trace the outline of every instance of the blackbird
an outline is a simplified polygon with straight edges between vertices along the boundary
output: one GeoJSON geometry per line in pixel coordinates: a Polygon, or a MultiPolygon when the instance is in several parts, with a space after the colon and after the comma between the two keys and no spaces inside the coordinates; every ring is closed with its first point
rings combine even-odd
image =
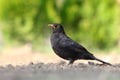
{"type": "Polygon", "coordinates": [[[50,39],[52,47],[52,48],[56,54],[60,57],[64,59],[69,60],[69,64],[73,64],[75,60],[81,59],[88,60],[96,60],[102,62],[104,64],[110,65],[112,64],[103,61],[97,58],[86,49],[81,45],[76,42],[67,36],[61,24],[48,24],[48,26],[52,28],[52,34],[50,39]]]}

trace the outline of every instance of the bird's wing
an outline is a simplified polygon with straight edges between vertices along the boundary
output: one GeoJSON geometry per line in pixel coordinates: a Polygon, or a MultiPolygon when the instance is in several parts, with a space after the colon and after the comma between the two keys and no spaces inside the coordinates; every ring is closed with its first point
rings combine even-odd
{"type": "Polygon", "coordinates": [[[67,38],[63,38],[63,40],[61,42],[61,47],[64,47],[66,49],[78,52],[83,53],[89,52],[83,47],[83,46],[74,41],[68,37],[67,38]]]}

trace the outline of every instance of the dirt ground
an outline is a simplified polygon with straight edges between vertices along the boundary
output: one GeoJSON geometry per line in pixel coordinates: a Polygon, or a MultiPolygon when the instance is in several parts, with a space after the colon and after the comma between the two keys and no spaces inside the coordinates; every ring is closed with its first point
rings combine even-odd
{"type": "Polygon", "coordinates": [[[119,80],[120,78],[120,59],[118,54],[102,55],[98,54],[94,56],[96,56],[101,59],[105,61],[109,62],[113,64],[113,66],[103,65],[100,63],[96,61],[92,61],[78,60],[72,65],[68,65],[68,61],[62,59],[57,56],[53,53],[49,54],[43,54],[35,52],[33,54],[28,48],[27,50],[17,49],[18,48],[11,50],[12,49],[2,52],[0,55],[0,80],[119,80]],[[90,64],[87,63],[90,62],[90,64]]]}
{"type": "Polygon", "coordinates": [[[86,64],[80,63],[72,65],[67,65],[67,63],[62,61],[63,62],[56,63],[58,64],[54,63],[50,63],[46,64],[42,63],[38,63],[34,64],[32,63],[28,65],[16,66],[15,67],[11,65],[7,65],[6,67],[0,67],[0,80],[119,80],[120,78],[120,66],[119,64],[114,66],[101,65],[95,64],[88,65],[86,64]]]}

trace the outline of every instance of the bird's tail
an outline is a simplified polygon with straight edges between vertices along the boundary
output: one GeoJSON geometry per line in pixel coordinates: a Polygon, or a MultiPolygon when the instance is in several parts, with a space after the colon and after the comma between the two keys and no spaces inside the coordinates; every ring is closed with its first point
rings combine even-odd
{"type": "Polygon", "coordinates": [[[102,62],[104,64],[106,64],[111,66],[113,65],[109,63],[101,60],[95,57],[95,60],[102,62]]]}

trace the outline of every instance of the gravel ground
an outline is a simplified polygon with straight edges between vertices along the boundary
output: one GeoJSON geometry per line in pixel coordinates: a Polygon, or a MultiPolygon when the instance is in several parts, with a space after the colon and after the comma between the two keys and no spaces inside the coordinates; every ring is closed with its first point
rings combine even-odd
{"type": "Polygon", "coordinates": [[[114,64],[113,66],[103,65],[102,64],[95,61],[91,61],[91,62],[83,60],[74,61],[76,62],[72,65],[66,65],[69,63],[64,60],[60,58],[53,53],[52,55],[50,54],[43,54],[45,55],[38,53],[32,53],[32,51],[25,47],[23,49],[19,48],[16,48],[12,50],[5,50],[5,52],[0,54],[0,80],[120,80],[120,60],[119,55],[114,52],[112,54],[106,55],[94,55],[101,59],[107,62],[114,64]],[[89,63],[89,64],[86,63],[90,62],[89,63]]]}
{"type": "Polygon", "coordinates": [[[89,63],[91,64],[76,63],[72,65],[68,65],[66,62],[62,61],[58,63],[50,63],[46,64],[42,63],[31,63],[28,65],[13,66],[11,65],[10,64],[5,67],[0,66],[0,80],[119,80],[120,78],[120,64],[117,64],[113,66],[104,65],[100,64],[95,64],[91,62],[89,63]]]}

